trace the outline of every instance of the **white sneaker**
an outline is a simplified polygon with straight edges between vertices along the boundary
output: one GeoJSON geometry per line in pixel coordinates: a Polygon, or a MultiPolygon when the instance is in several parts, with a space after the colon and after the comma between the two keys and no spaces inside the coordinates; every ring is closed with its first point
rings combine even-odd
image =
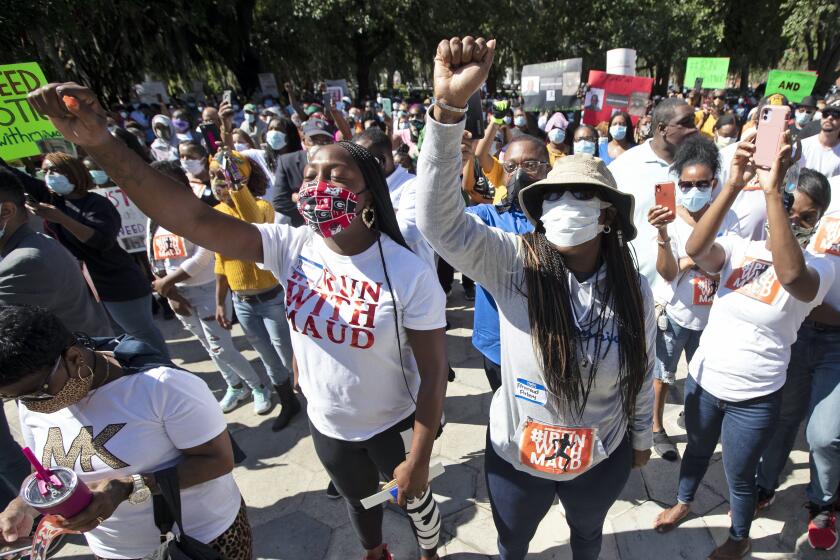
{"type": "Polygon", "coordinates": [[[227,413],[233,410],[241,403],[245,401],[250,397],[251,391],[247,386],[244,385],[240,388],[235,388],[229,385],[223,398],[219,402],[221,408],[224,413],[227,413]]]}
{"type": "Polygon", "coordinates": [[[273,408],[272,397],[270,390],[267,387],[264,386],[253,390],[254,402],[254,412],[258,415],[264,415],[270,412],[273,408]]]}

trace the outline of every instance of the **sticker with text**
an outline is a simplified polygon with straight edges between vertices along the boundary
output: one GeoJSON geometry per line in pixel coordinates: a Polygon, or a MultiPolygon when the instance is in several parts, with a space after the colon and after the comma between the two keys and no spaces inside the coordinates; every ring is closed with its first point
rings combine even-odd
{"type": "Polygon", "coordinates": [[[519,446],[521,463],[535,470],[554,475],[561,474],[578,474],[587,471],[592,463],[597,428],[565,427],[541,423],[528,419],[523,428],[519,446]]]}
{"type": "Polygon", "coordinates": [[[517,378],[515,388],[515,397],[523,400],[544,406],[547,401],[547,394],[545,386],[522,378],[517,378]]]}
{"type": "Polygon", "coordinates": [[[740,267],[733,270],[726,282],[726,288],[766,304],[772,305],[776,301],[781,289],[775,271],[771,262],[761,259],[746,257],[740,267]]]}
{"type": "Polygon", "coordinates": [[[171,234],[154,235],[153,242],[153,248],[154,258],[157,260],[180,258],[186,258],[187,254],[183,238],[179,236],[171,234]]]}
{"type": "Polygon", "coordinates": [[[693,288],[693,304],[700,306],[710,306],[713,301],[719,285],[719,282],[699,273],[690,280],[693,288]]]}

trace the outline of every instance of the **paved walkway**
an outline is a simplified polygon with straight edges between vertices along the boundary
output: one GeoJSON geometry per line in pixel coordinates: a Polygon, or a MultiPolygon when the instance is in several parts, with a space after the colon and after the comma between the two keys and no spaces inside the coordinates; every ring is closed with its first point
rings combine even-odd
{"type": "MultiPolygon", "coordinates": [[[[249,402],[227,416],[233,434],[249,458],[233,472],[248,504],[256,542],[255,550],[259,559],[308,560],[362,557],[342,502],[328,500],[324,493],[328,480],[316,456],[305,419],[302,415],[279,435],[270,431],[271,418],[254,416],[249,402]]],[[[483,454],[490,395],[479,355],[470,345],[472,310],[465,307],[459,286],[450,299],[449,318],[454,328],[448,332],[450,360],[458,378],[449,385],[446,404],[447,425],[435,448],[435,459],[447,465],[446,473],[432,484],[444,516],[441,555],[451,560],[498,559],[495,532],[484,482],[483,454]]],[[[726,539],[729,521],[726,484],[718,451],[694,503],[694,515],[676,531],[662,536],[650,529],[657,514],[675,499],[679,465],[654,457],[643,470],[634,470],[621,497],[609,513],[601,557],[605,560],[679,559],[702,560],[717,545],[726,539]]],[[[787,468],[785,481],[772,508],[752,525],[753,559],[839,559],[840,551],[815,553],[803,538],[807,518],[803,507],[808,479],[807,453],[801,438],[787,468]]],[[[160,323],[177,363],[202,376],[220,396],[223,383],[198,343],[174,320],[160,323]]],[[[569,532],[561,506],[555,505],[543,521],[531,545],[530,559],[570,559],[569,532]]],[[[384,535],[397,560],[417,559],[418,553],[407,519],[394,508],[385,512],[384,535]]],[[[666,412],[666,428],[683,451],[686,435],[675,423],[681,406],[668,404],[666,412]]],[[[68,545],[59,557],[76,560],[92,558],[85,545],[68,545]]],[[[15,431],[18,421],[12,405],[5,406],[15,431]]],[[[240,348],[248,346],[237,325],[237,342],[240,348]]],[[[258,364],[254,350],[243,350],[247,358],[258,364]]],[[[684,367],[678,385],[680,390],[685,376],[684,367]]]]}

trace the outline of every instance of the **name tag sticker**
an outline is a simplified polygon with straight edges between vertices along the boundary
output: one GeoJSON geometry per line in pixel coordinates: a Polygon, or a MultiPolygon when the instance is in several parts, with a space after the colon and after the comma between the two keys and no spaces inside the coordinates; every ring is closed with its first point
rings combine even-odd
{"type": "Polygon", "coordinates": [[[543,385],[521,378],[517,378],[514,393],[515,397],[530,402],[544,406],[547,401],[547,394],[546,389],[543,385]]]}

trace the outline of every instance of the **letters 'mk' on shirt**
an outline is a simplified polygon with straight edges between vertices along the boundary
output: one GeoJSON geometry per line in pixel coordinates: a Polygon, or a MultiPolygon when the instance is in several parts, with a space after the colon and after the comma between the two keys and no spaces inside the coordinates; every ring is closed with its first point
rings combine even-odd
{"type": "MultiPolygon", "coordinates": [[[[226,429],[225,419],[213,395],[203,380],[187,372],[165,367],[160,367],[120,378],[94,390],[79,403],[52,414],[34,413],[21,404],[19,409],[23,439],[45,466],[71,468],[86,483],[134,474],[151,473],[181,462],[181,449],[188,449],[210,441],[226,429]]],[[[159,530],[154,524],[152,500],[141,504],[121,503],[112,516],[84,536],[93,553],[102,558],[142,558],[160,546],[159,530]]],[[[231,473],[181,491],[185,533],[204,542],[212,541],[231,526],[239,510],[241,497],[231,473]]]]}

